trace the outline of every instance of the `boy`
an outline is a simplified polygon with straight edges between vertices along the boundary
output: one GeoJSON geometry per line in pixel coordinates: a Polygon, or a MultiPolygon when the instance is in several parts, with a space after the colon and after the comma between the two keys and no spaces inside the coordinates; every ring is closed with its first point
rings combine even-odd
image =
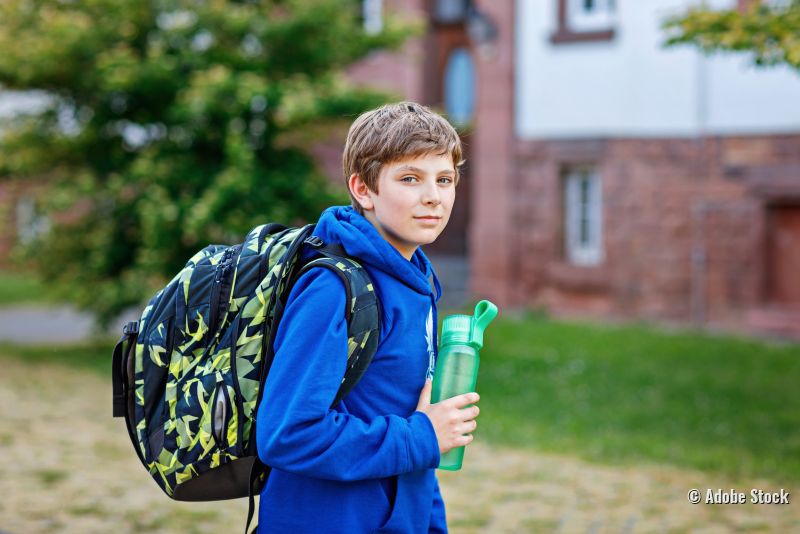
{"type": "Polygon", "coordinates": [[[257,443],[259,456],[272,470],[260,497],[259,532],[361,533],[366,532],[447,532],[445,512],[435,473],[441,453],[471,442],[478,412],[476,392],[429,404],[436,349],[436,302],[442,291],[431,266],[419,246],[433,242],[445,227],[452,209],[462,152],[458,134],[442,117],[417,104],[405,102],[387,105],[359,116],[349,130],[342,163],[353,206],[333,207],[324,211],[313,233],[328,243],[339,243],[367,269],[381,304],[381,330],[377,352],[360,382],[337,406],[330,407],[344,375],[347,350],[344,284],[335,274],[325,269],[311,269],[294,284],[275,341],[275,357],[257,416],[257,443]]]}

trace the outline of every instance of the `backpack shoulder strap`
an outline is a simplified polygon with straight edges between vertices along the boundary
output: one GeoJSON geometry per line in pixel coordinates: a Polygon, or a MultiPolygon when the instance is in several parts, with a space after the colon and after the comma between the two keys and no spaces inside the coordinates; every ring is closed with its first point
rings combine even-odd
{"type": "Polygon", "coordinates": [[[348,355],[345,376],[332,406],[336,405],[348,394],[361,378],[374,357],[378,345],[380,330],[380,304],[370,278],[365,268],[356,260],[345,255],[344,250],[339,245],[325,245],[315,248],[322,255],[306,264],[298,274],[298,278],[305,272],[313,268],[326,268],[338,276],[343,282],[346,293],[346,301],[345,314],[348,326],[348,355]]]}
{"type": "MultiPolygon", "coordinates": [[[[379,341],[381,308],[379,301],[366,269],[355,260],[347,255],[345,250],[339,244],[326,244],[317,236],[310,236],[303,241],[322,255],[306,263],[291,279],[293,283],[308,270],[319,267],[329,269],[343,281],[346,293],[346,302],[345,313],[348,326],[348,355],[345,375],[331,407],[335,406],[349,393],[362,377],[375,355],[379,341]]],[[[257,457],[251,475],[251,488],[249,496],[249,508],[245,530],[247,534],[254,512],[253,481],[264,476],[269,470],[257,457]]],[[[277,328],[272,327],[270,338],[266,346],[264,367],[266,372],[262,372],[257,407],[260,403],[264,381],[274,358],[272,347],[277,328]]],[[[278,308],[274,317],[275,324],[283,315],[283,302],[278,298],[278,308]]],[[[291,283],[284,293],[287,299],[291,288],[291,283]]],[[[253,445],[256,440],[249,440],[253,445]]],[[[254,424],[251,432],[255,431],[254,424]]]]}

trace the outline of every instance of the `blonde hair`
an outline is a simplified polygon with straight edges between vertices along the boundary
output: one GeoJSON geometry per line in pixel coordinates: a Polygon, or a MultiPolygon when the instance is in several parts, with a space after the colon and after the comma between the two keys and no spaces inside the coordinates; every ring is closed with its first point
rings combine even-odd
{"type": "MultiPolygon", "coordinates": [[[[455,182],[457,183],[459,174],[458,167],[463,164],[461,141],[456,131],[444,118],[422,105],[410,101],[385,105],[362,114],[354,121],[349,130],[343,154],[343,170],[346,186],[352,174],[358,174],[368,188],[378,194],[378,176],[383,165],[409,157],[415,157],[430,154],[451,155],[456,173],[455,182]]],[[[360,213],[364,212],[348,187],[352,205],[360,213]]]]}

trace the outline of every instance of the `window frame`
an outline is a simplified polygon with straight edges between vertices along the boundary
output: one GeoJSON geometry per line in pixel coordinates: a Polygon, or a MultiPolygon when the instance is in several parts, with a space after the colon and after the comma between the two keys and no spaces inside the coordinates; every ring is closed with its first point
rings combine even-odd
{"type": "Polygon", "coordinates": [[[562,180],[563,208],[563,235],[564,257],[567,262],[574,265],[591,267],[600,265],[605,261],[604,240],[602,179],[596,168],[589,166],[576,166],[565,169],[562,180]]]}
{"type": "Polygon", "coordinates": [[[617,0],[599,0],[611,5],[613,11],[609,11],[605,14],[579,16],[574,12],[584,0],[557,0],[557,27],[550,37],[550,43],[555,44],[565,44],[585,42],[610,41],[615,37],[615,26],[617,22],[617,0]]]}

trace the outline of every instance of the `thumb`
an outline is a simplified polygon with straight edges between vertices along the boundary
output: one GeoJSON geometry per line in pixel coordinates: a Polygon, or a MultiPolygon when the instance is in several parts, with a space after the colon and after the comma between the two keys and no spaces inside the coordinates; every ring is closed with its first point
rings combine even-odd
{"type": "Polygon", "coordinates": [[[425,384],[421,391],[417,407],[417,411],[422,411],[430,405],[431,396],[432,388],[432,379],[426,379],[425,384]]]}

